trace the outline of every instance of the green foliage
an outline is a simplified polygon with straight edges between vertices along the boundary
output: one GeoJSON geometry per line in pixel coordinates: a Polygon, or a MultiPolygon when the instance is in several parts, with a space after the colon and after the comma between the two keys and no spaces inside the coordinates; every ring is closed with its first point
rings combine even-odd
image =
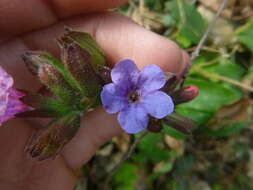
{"type": "Polygon", "coordinates": [[[187,138],[184,134],[177,130],[171,127],[166,125],[165,123],[163,126],[163,133],[164,133],[176,139],[181,140],[185,140],[187,138]]]}
{"type": "Polygon", "coordinates": [[[238,100],[242,97],[242,94],[240,90],[236,90],[233,86],[225,85],[221,83],[215,82],[210,81],[195,77],[196,78],[188,78],[186,82],[186,85],[196,85],[199,89],[199,95],[197,98],[190,102],[185,104],[179,105],[177,108],[177,112],[182,114],[193,119],[196,123],[197,125],[201,125],[208,121],[219,108],[225,105],[227,105],[233,103],[238,100]]]}
{"type": "Polygon", "coordinates": [[[70,113],[73,109],[73,107],[69,105],[64,102],[51,98],[46,98],[42,101],[41,102],[40,109],[46,112],[46,111],[50,113],[55,114],[56,117],[57,115],[57,117],[66,115],[66,113],[70,113]]]}
{"type": "Polygon", "coordinates": [[[138,169],[136,165],[129,163],[124,163],[119,169],[116,173],[114,179],[114,181],[117,186],[116,190],[135,190],[134,185],[138,177],[137,173],[138,171],[138,169]]]}
{"type": "Polygon", "coordinates": [[[193,5],[180,0],[174,0],[166,3],[166,8],[171,11],[172,16],[178,24],[177,25],[178,29],[178,33],[176,38],[179,43],[185,48],[197,43],[201,38],[206,29],[207,24],[206,22],[193,5]]]}
{"type": "Polygon", "coordinates": [[[225,58],[219,57],[219,59],[215,62],[214,63],[216,64],[212,64],[209,66],[205,66],[205,63],[202,63],[201,65],[205,70],[205,71],[209,73],[216,74],[233,79],[234,80],[241,80],[241,79],[245,73],[245,69],[241,66],[238,64],[236,64],[232,58],[225,58]]]}
{"type": "Polygon", "coordinates": [[[247,22],[249,23],[247,23],[243,26],[242,27],[237,29],[237,36],[243,45],[244,44],[253,54],[253,37],[252,39],[253,33],[253,19],[252,19],[247,22]]]}
{"type": "Polygon", "coordinates": [[[155,162],[165,161],[169,159],[170,153],[170,151],[165,149],[163,142],[163,135],[161,134],[148,134],[147,136],[143,138],[141,142],[139,143],[138,148],[139,152],[133,156],[133,159],[139,162],[146,162],[150,161],[155,162]]]}
{"type": "Polygon", "coordinates": [[[250,122],[248,121],[244,121],[242,122],[237,122],[228,124],[224,126],[222,126],[218,129],[212,129],[208,128],[200,129],[198,132],[205,135],[217,137],[223,137],[232,135],[240,133],[245,127],[249,125],[250,122]]]}

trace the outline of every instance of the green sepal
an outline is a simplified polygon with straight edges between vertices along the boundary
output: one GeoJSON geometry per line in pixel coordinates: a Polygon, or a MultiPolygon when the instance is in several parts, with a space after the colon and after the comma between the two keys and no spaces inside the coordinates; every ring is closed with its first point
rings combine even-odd
{"type": "Polygon", "coordinates": [[[61,56],[62,60],[58,61],[55,57],[44,51],[28,52],[22,56],[31,71],[38,76],[41,82],[49,89],[51,93],[46,93],[42,95],[29,95],[25,97],[29,105],[34,108],[32,111],[21,114],[20,117],[51,117],[55,118],[48,124],[48,127],[44,128],[34,135],[26,150],[33,157],[43,160],[57,155],[63,147],[75,134],[80,126],[80,118],[86,111],[91,110],[99,103],[100,97],[100,93],[104,84],[111,80],[110,75],[110,68],[106,66],[105,56],[102,50],[89,34],[67,30],[67,32],[63,37],[58,40],[61,51],[61,56]],[[44,95],[48,96],[50,97],[44,97],[44,95]]]}
{"type": "Polygon", "coordinates": [[[81,48],[81,47],[74,43],[68,43],[64,41],[61,41],[62,55],[62,60],[64,64],[66,70],[68,70],[71,74],[74,79],[79,83],[79,85],[82,89],[82,90],[84,97],[86,97],[90,99],[92,105],[97,103],[98,102],[100,93],[102,89],[102,84],[103,84],[100,77],[95,73],[93,68],[92,65],[91,55],[85,50],[81,48]]]}
{"type": "Polygon", "coordinates": [[[81,95],[79,92],[72,88],[71,87],[58,71],[53,66],[48,64],[45,64],[41,66],[38,71],[38,78],[40,79],[41,83],[48,87],[54,95],[63,101],[67,103],[72,104],[76,103],[81,99],[81,95]],[[74,99],[72,98],[75,97],[74,99]]]}
{"type": "Polygon", "coordinates": [[[33,110],[26,112],[21,113],[16,116],[19,117],[61,117],[66,115],[71,112],[75,109],[73,105],[70,105],[62,101],[52,98],[44,96],[37,94],[33,94],[29,93],[20,100],[25,103],[27,105],[33,108],[33,110]]]}
{"type": "Polygon", "coordinates": [[[99,68],[105,66],[106,66],[105,54],[104,53],[97,43],[89,33],[79,32],[70,30],[69,28],[65,28],[66,33],[65,34],[60,40],[65,42],[68,43],[75,43],[91,55],[91,60],[92,66],[97,74],[99,73],[99,68]]]}
{"type": "Polygon", "coordinates": [[[79,114],[73,112],[63,117],[54,120],[50,123],[49,124],[47,128],[41,130],[33,135],[30,141],[27,145],[26,150],[30,157],[38,159],[40,161],[44,160],[48,158],[55,158],[60,152],[64,146],[66,144],[72,139],[78,130],[80,126],[81,120],[79,114]]]}
{"type": "Polygon", "coordinates": [[[64,80],[68,83],[70,87],[82,93],[82,89],[78,82],[77,82],[69,72],[70,71],[66,70],[63,64],[63,63],[58,60],[52,55],[47,52],[41,51],[28,51],[30,52],[26,52],[22,57],[29,69],[33,72],[37,73],[40,67],[46,64],[53,66],[60,74],[64,80]]]}

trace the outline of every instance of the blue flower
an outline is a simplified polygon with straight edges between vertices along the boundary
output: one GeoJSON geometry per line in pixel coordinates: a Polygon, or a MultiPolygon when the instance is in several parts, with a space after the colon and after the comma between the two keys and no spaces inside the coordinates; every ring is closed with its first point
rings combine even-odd
{"type": "Polygon", "coordinates": [[[163,92],[159,91],[165,84],[166,80],[163,72],[158,66],[154,65],[149,65],[145,67],[140,71],[138,69],[136,65],[132,60],[127,59],[121,61],[115,65],[111,72],[111,76],[113,83],[108,84],[104,86],[101,93],[101,97],[102,103],[107,113],[113,114],[119,112],[118,117],[118,121],[123,129],[128,133],[132,134],[137,133],[147,128],[149,119],[149,115],[159,119],[163,118],[173,112],[174,108],[174,104],[170,96],[163,92]]]}

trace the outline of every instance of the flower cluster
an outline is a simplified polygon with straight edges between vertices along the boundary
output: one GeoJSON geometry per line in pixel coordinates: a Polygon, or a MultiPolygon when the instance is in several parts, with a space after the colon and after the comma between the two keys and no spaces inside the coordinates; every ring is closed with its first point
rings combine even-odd
{"type": "Polygon", "coordinates": [[[111,74],[112,83],[105,85],[102,91],[101,96],[102,103],[105,109],[108,113],[113,114],[119,112],[118,117],[118,121],[123,129],[128,133],[137,133],[147,128],[149,120],[149,115],[155,118],[160,119],[165,117],[173,112],[174,108],[174,104],[171,97],[164,92],[158,90],[166,84],[164,73],[158,66],[154,65],[149,65],[145,67],[140,71],[138,69],[136,65],[132,60],[126,59],[116,64],[114,68],[112,69],[111,74]]]}
{"type": "Polygon", "coordinates": [[[2,68],[0,66],[0,124],[1,124],[8,120],[12,118],[17,114],[28,110],[29,108],[23,103],[19,100],[20,98],[24,96],[24,94],[18,91],[14,88],[12,87],[14,82],[13,83],[13,78],[2,68]]]}
{"type": "Polygon", "coordinates": [[[197,96],[198,92],[197,88],[193,86],[183,87],[185,76],[188,70],[187,66],[180,76],[172,73],[162,71],[157,65],[149,65],[139,70],[134,62],[128,59],[123,60],[116,64],[112,69],[107,65],[104,52],[90,34],[76,31],[66,28],[65,34],[58,39],[61,52],[61,60],[59,60],[49,53],[41,51],[30,51],[25,53],[22,57],[31,72],[37,75],[39,80],[46,88],[42,88],[44,92],[32,93],[28,92],[22,100],[27,105],[34,108],[26,112],[27,108],[19,99],[24,95],[13,88],[13,80],[4,70],[0,69],[0,122],[10,119],[18,113],[25,112],[18,115],[20,117],[28,117],[32,118],[37,117],[50,119],[46,126],[39,130],[32,140],[28,144],[26,150],[32,158],[36,158],[42,160],[56,156],[61,150],[75,135],[80,127],[83,115],[92,110],[102,102],[105,109],[109,114],[114,114],[118,113],[118,121],[120,125],[127,133],[134,134],[146,129],[152,132],[160,132],[164,124],[173,127],[187,135],[191,133],[190,129],[194,129],[194,123],[189,119],[175,113],[174,110],[176,105],[190,101],[197,96]]]}

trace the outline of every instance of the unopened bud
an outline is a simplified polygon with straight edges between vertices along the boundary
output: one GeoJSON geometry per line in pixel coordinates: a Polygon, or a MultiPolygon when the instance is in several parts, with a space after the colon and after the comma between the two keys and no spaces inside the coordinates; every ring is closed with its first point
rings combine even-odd
{"type": "Polygon", "coordinates": [[[196,127],[193,122],[194,121],[188,118],[183,116],[176,113],[173,113],[167,117],[162,119],[163,122],[169,126],[170,126],[181,132],[186,135],[192,135],[191,130],[195,129],[196,127]]]}
{"type": "Polygon", "coordinates": [[[198,96],[198,87],[191,85],[192,86],[188,86],[180,89],[176,91],[172,94],[171,95],[173,99],[174,104],[179,104],[191,101],[192,100],[198,96]]]}

